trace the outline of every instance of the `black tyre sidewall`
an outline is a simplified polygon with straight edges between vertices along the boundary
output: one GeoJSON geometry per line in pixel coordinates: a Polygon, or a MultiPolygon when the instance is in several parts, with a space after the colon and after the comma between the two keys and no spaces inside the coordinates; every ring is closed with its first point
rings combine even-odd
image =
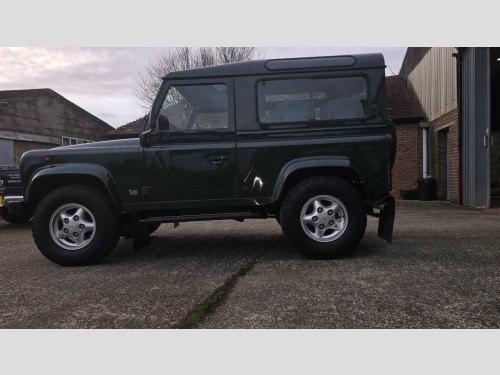
{"type": "Polygon", "coordinates": [[[281,221],[283,231],[289,243],[302,253],[314,259],[329,259],[340,258],[357,246],[366,231],[366,208],[356,190],[345,181],[333,177],[319,176],[301,182],[291,189],[283,201],[281,212],[281,221]],[[316,196],[327,195],[337,198],[345,206],[348,216],[348,222],[344,233],[338,238],[330,242],[319,242],[312,239],[302,229],[300,214],[303,207],[307,201],[316,196]]]}
{"type": "Polygon", "coordinates": [[[37,246],[44,256],[55,263],[66,266],[79,266],[92,264],[111,251],[119,238],[120,219],[115,210],[101,192],[95,189],[83,186],[66,186],[53,191],[44,198],[38,206],[33,217],[32,226],[33,237],[37,246]],[[91,212],[95,219],[95,234],[91,242],[83,248],[78,250],[68,250],[61,247],[53,240],[50,234],[49,225],[52,214],[60,207],[69,203],[76,203],[81,205],[91,212]]]}

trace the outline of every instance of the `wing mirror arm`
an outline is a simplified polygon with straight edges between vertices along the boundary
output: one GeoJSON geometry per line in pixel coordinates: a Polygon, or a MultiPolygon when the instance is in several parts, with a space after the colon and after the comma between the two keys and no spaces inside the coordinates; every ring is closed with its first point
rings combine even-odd
{"type": "Polygon", "coordinates": [[[143,147],[147,148],[151,146],[151,135],[152,129],[150,129],[143,131],[140,135],[140,145],[143,147]]]}

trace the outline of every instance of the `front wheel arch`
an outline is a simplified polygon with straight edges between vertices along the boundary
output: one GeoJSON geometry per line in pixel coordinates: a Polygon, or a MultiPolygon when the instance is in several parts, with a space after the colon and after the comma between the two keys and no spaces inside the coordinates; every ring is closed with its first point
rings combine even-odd
{"type": "Polygon", "coordinates": [[[111,177],[107,177],[105,171],[101,171],[99,176],[87,173],[83,170],[80,170],[79,173],[72,173],[60,166],[61,170],[56,172],[51,170],[49,174],[45,169],[35,175],[28,185],[27,190],[25,194],[28,201],[34,205],[36,205],[48,194],[52,191],[60,187],[72,185],[79,185],[91,187],[101,191],[113,204],[119,210],[122,206],[122,202],[115,183],[111,177]]]}

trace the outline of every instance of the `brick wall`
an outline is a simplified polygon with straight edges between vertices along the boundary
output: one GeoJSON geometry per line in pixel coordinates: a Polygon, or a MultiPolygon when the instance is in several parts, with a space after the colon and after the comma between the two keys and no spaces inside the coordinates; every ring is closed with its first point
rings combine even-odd
{"type": "Polygon", "coordinates": [[[428,134],[428,149],[429,171],[430,176],[436,179],[437,187],[437,199],[441,200],[445,200],[447,196],[446,185],[446,175],[447,171],[446,166],[446,136],[448,132],[449,144],[449,188],[450,202],[459,203],[459,155],[458,132],[459,128],[458,123],[458,110],[455,109],[435,120],[431,124],[428,134]]]}
{"type": "Polygon", "coordinates": [[[393,191],[417,189],[417,181],[422,173],[422,131],[418,124],[396,124],[397,144],[397,154],[394,166],[393,187],[393,191]]]}
{"type": "MultiPolygon", "coordinates": [[[[451,202],[459,203],[459,175],[458,110],[454,110],[432,122],[428,134],[428,172],[431,177],[436,179],[437,192],[436,199],[441,200],[447,200],[446,138],[448,133],[449,145],[449,194],[451,202]]],[[[422,177],[422,130],[418,124],[397,124],[396,128],[398,145],[398,151],[394,167],[393,186],[393,191],[418,189],[417,180],[422,177]]],[[[500,184],[500,167],[498,172],[500,184]]],[[[500,148],[499,150],[499,162],[500,160],[500,148]]]]}

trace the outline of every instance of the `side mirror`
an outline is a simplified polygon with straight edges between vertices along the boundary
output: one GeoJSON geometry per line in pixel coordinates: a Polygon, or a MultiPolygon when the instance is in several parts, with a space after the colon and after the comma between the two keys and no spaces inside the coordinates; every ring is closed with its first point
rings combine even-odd
{"type": "Polygon", "coordinates": [[[150,129],[145,131],[140,134],[140,145],[143,147],[147,148],[151,146],[151,137],[150,132],[151,134],[152,129],[150,129]]]}

